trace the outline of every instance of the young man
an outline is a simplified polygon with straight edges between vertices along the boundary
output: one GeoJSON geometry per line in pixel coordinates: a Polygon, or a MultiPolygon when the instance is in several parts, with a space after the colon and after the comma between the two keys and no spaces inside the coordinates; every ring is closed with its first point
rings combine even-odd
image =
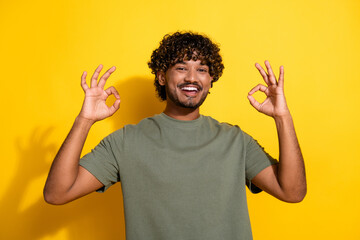
{"type": "Polygon", "coordinates": [[[123,192],[127,239],[252,239],[246,200],[245,185],[253,192],[265,191],[281,200],[289,202],[300,202],[306,194],[306,184],[304,163],[295,132],[292,119],[285,100],[283,88],[284,82],[284,69],[280,67],[279,80],[276,79],[269,63],[265,62],[267,73],[258,63],[256,66],[267,85],[258,85],[249,92],[248,98],[252,106],[260,112],[273,118],[277,127],[280,151],[279,162],[267,155],[252,137],[243,132],[240,127],[218,122],[212,118],[200,115],[199,108],[205,99],[213,83],[219,79],[224,69],[218,46],[210,41],[207,37],[189,32],[183,33],[178,32],[172,35],[166,35],[158,48],[153,52],[149,66],[155,75],[155,85],[161,99],[166,101],[166,107],[163,113],[143,120],[138,125],[128,125],[104,138],[94,150],[80,159],[82,148],[90,128],[94,123],[110,116],[119,108],[120,98],[114,87],[104,90],[105,83],[116,67],[111,68],[98,80],[102,66],[96,69],[91,79],[90,88],[86,82],[86,71],[82,76],[81,84],[85,94],[85,99],[81,110],[69,134],[54,160],[44,190],[45,200],[52,204],[63,204],[95,191],[104,191],[117,181],[121,181],[123,192]],[[257,91],[262,91],[268,96],[263,103],[257,102],[251,95],[257,91]],[[113,106],[109,107],[104,103],[109,95],[113,95],[117,98],[113,106]]]}

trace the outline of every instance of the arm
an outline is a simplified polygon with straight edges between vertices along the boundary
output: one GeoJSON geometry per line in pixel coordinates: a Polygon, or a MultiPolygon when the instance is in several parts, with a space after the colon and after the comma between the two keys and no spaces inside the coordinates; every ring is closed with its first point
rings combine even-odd
{"type": "Polygon", "coordinates": [[[288,202],[300,202],[306,196],[306,182],[304,162],[295,131],[293,121],[285,99],[283,87],[284,85],[284,70],[282,65],[280,68],[279,80],[277,81],[268,61],[265,62],[268,74],[258,63],[256,66],[263,78],[267,86],[259,84],[249,92],[248,98],[252,106],[260,112],[272,117],[275,121],[278,135],[279,147],[279,164],[268,167],[262,171],[252,179],[253,184],[279,199],[288,202]],[[263,103],[257,102],[252,95],[258,91],[262,91],[268,96],[263,103]]]}
{"type": "Polygon", "coordinates": [[[86,72],[84,72],[81,78],[81,84],[85,94],[84,102],[81,110],[74,123],[72,128],[56,156],[52,164],[44,189],[44,197],[45,201],[51,204],[63,204],[69,202],[96,190],[104,185],[99,181],[90,173],[85,169],[79,165],[79,161],[82,149],[91,126],[96,122],[104,119],[114,114],[120,106],[120,98],[114,86],[104,90],[104,85],[111,74],[115,71],[115,67],[110,68],[100,79],[98,83],[97,79],[103,66],[101,64],[95,71],[91,79],[91,83],[90,88],[86,82],[86,72]],[[110,108],[106,104],[106,99],[113,94],[116,98],[115,102],[110,108]]]}

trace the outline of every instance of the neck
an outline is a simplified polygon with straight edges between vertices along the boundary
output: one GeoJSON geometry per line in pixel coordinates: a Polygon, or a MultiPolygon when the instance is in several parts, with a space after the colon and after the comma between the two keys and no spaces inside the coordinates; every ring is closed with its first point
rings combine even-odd
{"type": "Polygon", "coordinates": [[[168,102],[164,111],[164,113],[170,117],[171,117],[178,120],[189,121],[194,120],[200,117],[200,115],[199,108],[194,109],[181,107],[174,105],[176,106],[174,106],[168,102]]]}

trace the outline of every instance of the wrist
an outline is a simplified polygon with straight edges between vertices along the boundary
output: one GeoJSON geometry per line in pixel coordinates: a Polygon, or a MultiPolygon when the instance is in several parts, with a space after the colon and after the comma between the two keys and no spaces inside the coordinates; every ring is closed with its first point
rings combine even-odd
{"type": "Polygon", "coordinates": [[[90,129],[91,127],[96,121],[86,118],[80,115],[78,115],[75,120],[75,124],[90,129]]]}
{"type": "Polygon", "coordinates": [[[292,117],[289,111],[283,113],[282,114],[276,115],[273,117],[276,123],[277,122],[281,122],[292,121],[292,117]]]}

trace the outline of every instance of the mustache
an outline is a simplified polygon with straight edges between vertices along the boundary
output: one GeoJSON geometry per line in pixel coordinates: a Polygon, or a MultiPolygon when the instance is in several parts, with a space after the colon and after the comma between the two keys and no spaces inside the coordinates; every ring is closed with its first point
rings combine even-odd
{"type": "Polygon", "coordinates": [[[203,90],[203,88],[196,82],[191,82],[193,83],[187,82],[186,83],[182,83],[177,85],[177,87],[181,88],[189,85],[194,86],[196,86],[199,90],[203,90]]]}

